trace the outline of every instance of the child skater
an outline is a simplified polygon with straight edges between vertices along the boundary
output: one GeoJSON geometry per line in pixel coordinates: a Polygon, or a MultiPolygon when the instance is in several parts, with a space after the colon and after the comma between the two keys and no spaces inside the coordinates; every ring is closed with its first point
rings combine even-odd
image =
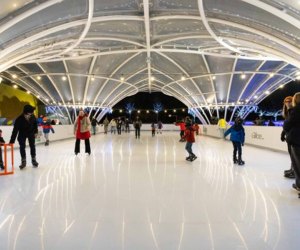
{"type": "Polygon", "coordinates": [[[152,136],[153,138],[155,135],[156,126],[154,122],[151,124],[152,136]]]}
{"type": "Polygon", "coordinates": [[[54,133],[54,130],[51,124],[51,121],[46,117],[44,117],[43,120],[42,126],[44,135],[46,142],[45,141],[45,146],[48,146],[49,144],[49,135],[51,129],[52,133],[54,133]]]}
{"type": "MultiPolygon", "coordinates": [[[[2,156],[2,148],[0,145],[0,169],[3,170],[4,170],[4,168],[2,156]]],[[[2,136],[2,130],[0,130],[0,144],[5,144],[5,142],[2,136]]]]}
{"type": "Polygon", "coordinates": [[[227,135],[231,134],[230,137],[231,142],[232,140],[233,148],[233,160],[234,164],[243,165],[246,163],[242,160],[242,146],[244,146],[245,134],[245,133],[243,126],[242,127],[243,120],[239,117],[235,119],[235,122],[233,126],[232,126],[225,132],[224,137],[224,139],[227,135]],[[236,153],[238,153],[238,157],[237,159],[236,153]]]}
{"type": "Polygon", "coordinates": [[[195,141],[194,128],[190,119],[186,119],[185,125],[185,129],[184,133],[183,138],[184,139],[186,140],[186,144],[185,148],[190,156],[186,157],[186,160],[190,161],[194,161],[197,157],[193,152],[192,150],[192,146],[195,141]]]}

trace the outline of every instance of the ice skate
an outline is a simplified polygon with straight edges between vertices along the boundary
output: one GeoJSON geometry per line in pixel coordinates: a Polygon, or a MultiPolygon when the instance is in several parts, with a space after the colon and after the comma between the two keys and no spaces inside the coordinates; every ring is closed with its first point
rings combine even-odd
{"type": "Polygon", "coordinates": [[[34,168],[38,167],[39,164],[36,160],[36,158],[32,158],[32,163],[33,167],[36,167],[34,168]]]}
{"type": "Polygon", "coordinates": [[[26,167],[26,159],[22,159],[21,164],[19,167],[21,170],[26,167]]]}

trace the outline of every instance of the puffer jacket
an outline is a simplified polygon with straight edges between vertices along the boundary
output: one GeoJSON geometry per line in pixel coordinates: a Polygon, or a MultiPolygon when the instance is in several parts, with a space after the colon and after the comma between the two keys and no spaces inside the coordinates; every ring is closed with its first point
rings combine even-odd
{"type": "Polygon", "coordinates": [[[231,127],[225,132],[224,137],[225,137],[230,134],[230,140],[234,142],[239,142],[243,144],[244,144],[245,138],[245,133],[244,129],[242,125],[236,125],[236,124],[231,127]]]}

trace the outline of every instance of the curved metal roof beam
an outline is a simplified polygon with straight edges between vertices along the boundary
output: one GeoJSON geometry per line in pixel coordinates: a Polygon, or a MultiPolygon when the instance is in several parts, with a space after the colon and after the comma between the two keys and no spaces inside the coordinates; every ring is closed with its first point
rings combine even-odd
{"type": "MultiPolygon", "coordinates": [[[[258,85],[249,97],[248,100],[249,98],[249,100],[253,98],[253,96],[255,96],[257,92],[263,85],[269,81],[269,78],[265,79],[260,85],[258,85]]],[[[285,64],[276,71],[278,72],[288,65],[289,64],[285,64]]],[[[290,79],[290,76],[286,75],[282,75],[284,76],[290,79]]],[[[272,85],[274,86],[273,83],[272,85]]]]}
{"type": "Polygon", "coordinates": [[[150,50],[151,46],[150,33],[150,27],[149,8],[149,1],[147,0],[143,0],[144,17],[145,33],[146,44],[147,52],[147,61],[148,79],[149,91],[151,94],[151,55],[150,50]]]}
{"type": "MultiPolygon", "coordinates": [[[[256,102],[258,103],[257,104],[261,102],[261,101],[267,97],[267,96],[264,92],[255,100],[260,100],[256,102]]],[[[249,111],[245,113],[242,117],[244,120],[252,111],[253,110],[249,110],[249,111]]],[[[285,81],[285,79],[284,77],[283,79],[279,79],[274,85],[278,85],[282,82],[285,81]]],[[[288,83],[291,81],[286,80],[286,82],[283,83],[283,85],[288,83]]],[[[275,91],[278,89],[274,89],[271,93],[270,91],[270,94],[275,91]]],[[[271,87],[268,89],[271,89],[272,85],[271,87]]]]}
{"type": "MultiPolygon", "coordinates": [[[[43,90],[48,96],[48,98],[52,100],[53,102],[54,100],[50,93],[37,81],[35,77],[31,76],[30,77],[39,87],[40,85],[41,90],[42,88],[43,90]]],[[[21,68],[21,66],[14,66],[17,68],[21,71],[27,75],[28,75],[29,72],[21,68]]],[[[36,93],[40,95],[39,93],[40,92],[35,90],[36,93]]],[[[21,77],[20,80],[22,80],[23,81],[21,77]]],[[[32,88],[34,89],[33,86],[32,88]]]]}
{"type": "MultiPolygon", "coordinates": [[[[65,102],[63,97],[59,90],[54,82],[51,77],[48,76],[49,80],[57,92],[60,97],[63,104],[64,106],[65,104],[65,102]]],[[[72,124],[72,120],[69,112],[66,106],[65,109],[68,115],[70,121],[72,124]]],[[[38,62],[37,65],[41,68],[43,72],[46,72],[42,66],[42,64],[41,66],[38,62]]]]}
{"type": "Polygon", "coordinates": [[[88,16],[86,24],[84,29],[81,35],[77,41],[72,45],[64,51],[60,54],[62,54],[66,53],[70,51],[74,48],[78,46],[83,40],[87,34],[90,28],[92,22],[94,9],[94,0],[88,0],[89,3],[88,8],[88,16]]]}
{"type": "MultiPolygon", "coordinates": [[[[235,69],[237,62],[238,59],[236,59],[233,64],[233,65],[230,78],[228,89],[227,93],[226,102],[227,104],[229,99],[231,88],[232,83],[235,70],[235,69]]],[[[225,107],[224,119],[226,120],[227,114],[227,110],[228,106],[225,107]]]]}
{"type": "MultiPolygon", "coordinates": [[[[219,103],[218,102],[215,88],[213,79],[212,78],[210,68],[204,55],[202,55],[202,58],[206,67],[207,71],[210,74],[209,77],[211,84],[213,93],[214,91],[215,104],[219,103]]],[[[217,118],[219,118],[219,110],[217,109],[216,108],[217,112],[217,118]]]]}
{"type": "Polygon", "coordinates": [[[89,69],[88,75],[89,75],[86,80],[84,95],[83,100],[83,105],[85,105],[87,94],[88,89],[90,81],[91,81],[91,77],[90,75],[92,74],[96,60],[97,60],[97,56],[94,56],[91,62],[89,69]]]}
{"type": "MultiPolygon", "coordinates": [[[[259,49],[271,51],[268,54],[264,55],[264,58],[252,56],[253,57],[245,56],[240,56],[239,58],[243,59],[243,58],[247,59],[251,59],[255,58],[255,60],[278,60],[279,57],[281,61],[282,56],[286,55],[277,51],[276,50],[269,47],[263,45],[259,45],[259,49]],[[274,58],[274,54],[277,58],[274,58]]],[[[168,39],[159,42],[153,45],[152,47],[157,46],[161,46],[165,44],[165,43],[183,40],[190,39],[192,39],[211,38],[210,36],[204,35],[195,35],[191,36],[185,36],[168,39]]],[[[240,38],[225,37],[223,36],[219,38],[226,39],[230,38],[232,41],[252,43],[251,42],[240,38]]],[[[256,53],[263,54],[267,52],[264,51],[258,50],[254,48],[244,48],[240,46],[238,47],[241,49],[246,50],[250,50],[256,53]]],[[[209,47],[201,49],[200,51],[204,52],[209,50],[220,49],[224,48],[223,46],[221,47],[209,47]]],[[[214,53],[214,54],[219,55],[218,53],[214,53]]],[[[206,53],[202,53],[200,54],[204,54],[206,53]]]]}
{"type": "Polygon", "coordinates": [[[0,34],[2,33],[16,24],[29,17],[45,9],[63,1],[64,0],[52,0],[42,3],[38,4],[37,6],[32,8],[25,12],[17,16],[9,21],[5,22],[4,24],[0,26],[0,34]]]}
{"type": "MultiPolygon", "coordinates": [[[[137,53],[133,55],[127,59],[116,68],[110,75],[111,78],[118,70],[119,70],[127,63],[133,59],[141,53],[139,52],[137,52],[137,53]]],[[[94,99],[93,104],[94,105],[96,103],[97,99],[104,88],[107,84],[109,80],[107,80],[102,86],[97,93],[94,99]]],[[[101,106],[103,104],[102,102],[101,106]]]]}
{"type": "MultiPolygon", "coordinates": [[[[82,19],[84,20],[80,20],[63,24],[58,26],[53,27],[33,35],[26,38],[1,51],[0,54],[0,59],[1,59],[10,53],[22,47],[26,44],[28,44],[43,37],[47,36],[53,33],[71,28],[73,28],[76,26],[84,25],[86,23],[86,19],[82,19]]],[[[114,21],[143,21],[143,18],[138,16],[103,16],[101,17],[94,17],[92,20],[92,24],[93,22],[114,21]]],[[[0,68],[0,72],[4,70],[0,68]]]]}
{"type": "Polygon", "coordinates": [[[69,70],[67,65],[64,59],[63,61],[62,61],[65,68],[66,73],[68,80],[68,82],[71,94],[72,95],[73,105],[75,105],[75,98],[73,89],[72,85],[73,86],[71,82],[71,79],[69,74],[69,70]]]}
{"type": "MultiPolygon", "coordinates": [[[[300,49],[297,47],[285,41],[280,39],[273,35],[250,27],[245,25],[229,21],[223,19],[213,18],[207,18],[208,23],[209,22],[213,22],[227,25],[233,27],[248,31],[254,34],[259,35],[270,40],[279,44],[284,47],[285,47],[294,52],[297,54],[300,54],[300,49]]],[[[202,21],[202,19],[198,16],[197,16],[176,15],[172,16],[163,16],[155,17],[151,18],[151,21],[160,20],[178,19],[195,20],[202,21]]]]}
{"type": "Polygon", "coordinates": [[[214,33],[209,24],[207,18],[206,18],[203,4],[203,0],[198,0],[198,7],[200,14],[201,20],[202,18],[202,23],[203,23],[206,29],[214,40],[215,40],[220,44],[224,46],[226,48],[234,52],[241,54],[241,51],[233,47],[226,43],[214,33]]]}
{"type": "Polygon", "coordinates": [[[244,2],[259,8],[273,15],[294,26],[298,29],[299,29],[300,25],[300,21],[297,19],[289,15],[283,11],[276,8],[272,6],[261,1],[255,0],[241,0],[244,2]]]}
{"type": "MultiPolygon", "coordinates": [[[[182,71],[185,76],[191,80],[193,84],[200,94],[202,93],[201,89],[200,89],[195,81],[191,78],[190,79],[190,75],[185,71],[186,70],[182,68],[181,65],[180,65],[172,59],[166,55],[162,53],[156,52],[160,55],[164,57],[176,66],[182,71]]],[[[203,94],[202,97],[204,99],[205,103],[207,103],[206,99],[203,94]]],[[[198,102],[192,97],[196,103],[198,102]]]]}
{"type": "MultiPolygon", "coordinates": [[[[252,80],[256,74],[254,73],[252,73],[251,78],[250,76],[247,82],[241,92],[236,102],[237,104],[239,103],[242,96],[252,80]]],[[[235,106],[231,115],[229,122],[233,121],[232,120],[237,107],[239,106],[235,106]]],[[[257,67],[256,71],[260,71],[258,70],[264,65],[266,61],[264,61],[257,67]]]]}

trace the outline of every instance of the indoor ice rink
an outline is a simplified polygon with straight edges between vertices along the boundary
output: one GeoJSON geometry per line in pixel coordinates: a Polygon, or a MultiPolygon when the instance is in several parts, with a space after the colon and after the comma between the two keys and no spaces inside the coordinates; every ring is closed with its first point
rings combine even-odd
{"type": "Polygon", "coordinates": [[[33,168],[27,143],[27,167],[19,152],[19,138],[14,141],[14,151],[7,150],[6,170],[0,170],[0,250],[84,250],[89,249],[116,250],[300,250],[299,224],[300,220],[300,193],[291,187],[300,179],[284,178],[283,173],[292,166],[286,143],[281,141],[282,124],[290,118],[281,114],[286,107],[285,97],[279,98],[280,93],[288,93],[291,105],[296,105],[293,98],[298,92],[300,77],[300,0],[0,0],[0,134],[8,145],[17,117],[35,122],[33,114],[42,122],[54,121],[55,133],[50,134],[50,145],[46,146],[41,125],[35,133],[37,168],[33,168]],[[237,119],[244,122],[246,134],[242,157],[245,165],[233,164],[232,143],[221,136],[218,121],[224,120],[228,129],[237,119]],[[192,148],[198,159],[191,162],[186,160],[185,143],[179,141],[179,128],[174,125],[184,114],[200,124],[201,132],[192,148]],[[144,118],[140,139],[136,139],[133,132],[116,135],[103,133],[104,119],[121,117],[131,119],[130,123],[140,115],[144,118]],[[180,103],[180,107],[151,106],[146,99],[118,110],[120,102],[141,94],[161,94],[165,99],[172,98],[180,103]],[[91,154],[85,153],[83,138],[77,138],[81,133],[80,113],[87,119],[98,121],[97,133],[90,138],[91,154]],[[164,122],[163,133],[151,136],[150,120],[145,121],[148,114],[152,114],[157,123],[167,113],[171,122],[164,122]],[[255,126],[248,123],[252,114],[262,117],[268,113],[277,126],[255,126]],[[262,111],[262,104],[267,100],[280,106],[278,110],[262,111]],[[76,137],[81,143],[81,152],[75,155],[74,123],[76,137]],[[24,112],[27,105],[35,109],[24,112]]]}
{"type": "MultiPolygon", "coordinates": [[[[99,134],[91,138],[92,152],[90,156],[82,152],[75,157],[74,150],[75,140],[70,139],[59,142],[52,142],[48,148],[43,145],[37,145],[37,158],[40,164],[36,170],[30,164],[23,170],[16,169],[14,175],[1,177],[0,202],[0,233],[1,249],[297,249],[299,245],[297,223],[300,219],[298,193],[291,188],[293,180],[283,179],[282,172],[288,167],[289,159],[288,154],[244,145],[244,167],[232,163],[232,146],[230,142],[210,137],[198,136],[193,149],[198,158],[193,162],[186,162],[185,144],[178,141],[178,132],[164,132],[152,138],[149,131],[142,131],[140,140],[135,139],[134,134],[110,135],[99,134]]],[[[20,160],[16,153],[16,165],[20,160]]]]}

